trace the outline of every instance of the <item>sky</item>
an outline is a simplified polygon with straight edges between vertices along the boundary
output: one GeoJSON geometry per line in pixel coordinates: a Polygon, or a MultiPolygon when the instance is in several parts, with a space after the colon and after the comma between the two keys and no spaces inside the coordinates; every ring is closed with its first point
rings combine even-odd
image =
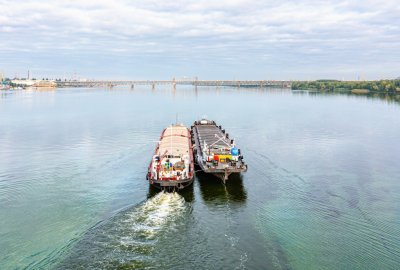
{"type": "Polygon", "coordinates": [[[215,0],[133,1],[117,0],[50,0],[0,0],[0,69],[9,77],[26,77],[29,69],[31,77],[98,79],[151,79],[194,78],[203,79],[306,80],[321,79],[368,80],[396,78],[400,76],[400,6],[398,0],[376,0],[352,1],[330,0],[323,1],[215,0]]]}

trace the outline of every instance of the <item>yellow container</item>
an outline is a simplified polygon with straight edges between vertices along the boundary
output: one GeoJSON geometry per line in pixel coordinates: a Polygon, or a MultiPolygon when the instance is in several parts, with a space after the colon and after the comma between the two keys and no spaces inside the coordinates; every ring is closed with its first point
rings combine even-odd
{"type": "Polygon", "coordinates": [[[232,160],[232,155],[218,155],[219,159],[219,162],[226,162],[226,159],[228,159],[232,160]]]}

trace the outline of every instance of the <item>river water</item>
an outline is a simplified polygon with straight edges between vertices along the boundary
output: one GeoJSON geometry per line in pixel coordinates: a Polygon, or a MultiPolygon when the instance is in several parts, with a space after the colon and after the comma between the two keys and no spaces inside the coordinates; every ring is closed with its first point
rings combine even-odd
{"type": "Polygon", "coordinates": [[[61,89],[46,91],[19,90],[0,92],[0,269],[311,269],[399,269],[400,263],[400,104],[389,99],[349,95],[326,95],[309,92],[276,89],[224,88],[196,88],[180,86],[175,90],[168,86],[137,86],[133,90],[128,88],[100,89],[61,89]],[[231,178],[225,187],[217,178],[197,172],[193,186],[180,193],[164,193],[151,189],[145,179],[146,169],[162,129],[176,121],[176,114],[179,122],[189,126],[197,119],[206,116],[224,127],[237,142],[249,167],[248,172],[231,178]]]}

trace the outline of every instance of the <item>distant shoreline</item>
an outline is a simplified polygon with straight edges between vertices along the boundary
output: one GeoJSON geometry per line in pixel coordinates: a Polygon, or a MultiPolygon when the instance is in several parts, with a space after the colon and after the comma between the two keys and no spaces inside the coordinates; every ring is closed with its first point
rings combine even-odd
{"type": "Polygon", "coordinates": [[[400,78],[395,80],[366,81],[346,81],[326,80],[308,81],[304,81],[292,82],[291,89],[294,90],[316,90],[321,91],[344,92],[351,92],[355,94],[382,93],[387,93],[400,94],[400,78]]]}

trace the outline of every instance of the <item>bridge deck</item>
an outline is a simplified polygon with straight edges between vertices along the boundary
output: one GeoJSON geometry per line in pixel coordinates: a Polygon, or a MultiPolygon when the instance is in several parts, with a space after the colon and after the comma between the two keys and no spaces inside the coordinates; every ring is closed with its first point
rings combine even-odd
{"type": "Polygon", "coordinates": [[[205,86],[218,86],[241,87],[291,87],[291,81],[282,81],[260,80],[93,80],[91,81],[56,81],[58,87],[87,87],[108,86],[110,87],[120,85],[126,85],[130,86],[139,85],[152,85],[153,87],[156,85],[182,85],[205,86]]]}

